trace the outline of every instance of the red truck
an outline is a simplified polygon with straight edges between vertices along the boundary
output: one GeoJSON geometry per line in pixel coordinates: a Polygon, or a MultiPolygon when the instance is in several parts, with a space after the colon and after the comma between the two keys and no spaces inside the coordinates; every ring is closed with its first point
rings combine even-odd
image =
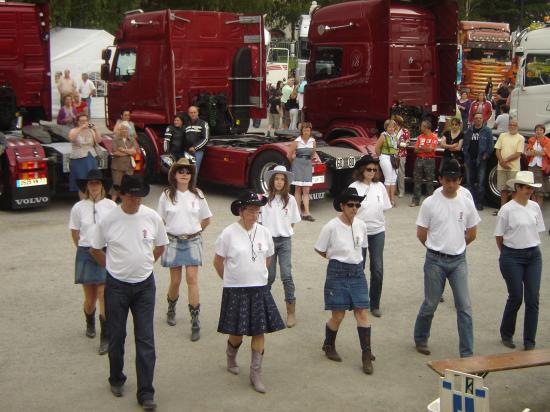
{"type": "MultiPolygon", "coordinates": [[[[322,7],[313,13],[308,35],[310,56],[306,69],[307,84],[305,88],[304,109],[306,118],[322,133],[329,144],[352,148],[365,153],[374,145],[379,131],[383,130],[383,123],[394,111],[405,116],[414,139],[421,115],[455,114],[458,11],[456,1],[444,0],[436,2],[414,1],[369,0],[348,2],[322,7]]],[[[408,168],[415,164],[412,149],[407,164],[408,168]]],[[[408,176],[412,175],[412,170],[408,170],[408,176]]]]}
{"type": "MultiPolygon", "coordinates": [[[[186,112],[189,105],[198,105],[201,119],[209,122],[211,134],[201,167],[199,179],[203,182],[214,183],[236,187],[250,187],[262,193],[266,187],[262,179],[263,173],[278,164],[290,165],[286,157],[292,136],[283,135],[273,138],[247,132],[251,118],[266,118],[266,62],[263,17],[233,13],[198,11],[163,10],[146,13],[136,12],[125,15],[115,37],[113,63],[109,64],[112,48],[103,51],[102,79],[108,81],[106,102],[108,127],[112,129],[122,107],[132,109],[132,118],[138,130],[138,140],[145,156],[145,173],[148,177],[162,172],[160,157],[163,153],[163,135],[177,112],[186,112]]],[[[319,145],[318,151],[322,161],[313,165],[313,177],[312,198],[323,198],[330,184],[327,168],[335,170],[352,167],[361,155],[357,150],[319,145]]]]}

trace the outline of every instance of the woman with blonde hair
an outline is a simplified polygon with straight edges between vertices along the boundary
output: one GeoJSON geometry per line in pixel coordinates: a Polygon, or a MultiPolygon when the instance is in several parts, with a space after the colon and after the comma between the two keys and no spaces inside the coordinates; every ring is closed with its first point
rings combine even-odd
{"type": "MultiPolygon", "coordinates": [[[[130,124],[126,121],[122,121],[117,129],[117,130],[112,141],[112,154],[111,169],[113,184],[118,187],[121,183],[122,178],[125,174],[129,175],[133,174],[135,166],[135,161],[133,157],[136,153],[137,149],[137,143],[130,135],[130,124]]],[[[111,191],[112,200],[116,202],[118,197],[118,192],[113,188],[111,191]]]]}
{"type": "Polygon", "coordinates": [[[393,120],[389,119],[385,121],[384,126],[385,131],[381,133],[376,144],[376,153],[379,157],[380,161],[380,166],[384,176],[384,184],[393,207],[396,207],[396,203],[397,171],[399,164],[392,161],[392,157],[397,160],[398,144],[398,137],[397,133],[398,129],[398,124],[393,120]]]}
{"type": "Polygon", "coordinates": [[[78,187],[83,194],[81,200],[75,204],[71,210],[69,226],[73,242],[77,249],[75,264],[75,284],[82,284],[84,295],[84,303],[83,307],[86,320],[86,336],[92,338],[96,336],[95,323],[96,301],[99,301],[99,307],[101,328],[99,354],[105,354],[108,349],[108,337],[106,323],[104,297],[104,290],[106,274],[105,268],[99,266],[90,253],[92,237],[96,226],[112,209],[116,208],[116,203],[106,198],[109,183],[103,177],[101,171],[94,169],[87,173],[86,178],[77,180],[78,187]]]}
{"type": "Polygon", "coordinates": [[[198,274],[198,269],[202,264],[202,232],[209,225],[212,214],[202,191],[195,187],[194,180],[196,168],[187,158],[181,158],[171,166],[168,176],[169,187],[161,194],[158,205],[158,213],[164,221],[170,242],[161,258],[161,265],[170,269],[170,284],[167,295],[168,308],[167,315],[167,323],[171,326],[176,325],[176,304],[178,300],[183,266],[185,268],[188,291],[188,307],[191,319],[191,341],[196,341],[200,339],[200,323],[199,319],[200,309],[198,274]]]}

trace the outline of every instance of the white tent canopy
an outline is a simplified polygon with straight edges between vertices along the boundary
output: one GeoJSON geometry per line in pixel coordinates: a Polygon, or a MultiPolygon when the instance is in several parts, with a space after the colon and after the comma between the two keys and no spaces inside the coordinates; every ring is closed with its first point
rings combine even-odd
{"type": "MultiPolygon", "coordinates": [[[[52,113],[55,119],[60,106],[59,101],[60,97],[55,84],[55,72],[62,72],[66,69],[70,70],[72,78],[79,84],[81,80],[81,74],[85,72],[90,74],[91,79],[99,79],[100,66],[104,62],[101,58],[101,51],[108,46],[112,45],[114,37],[106,31],[102,30],[63,28],[56,28],[51,31],[50,44],[51,71],[52,89],[52,113]]],[[[104,98],[99,96],[92,99],[92,116],[95,118],[102,118],[105,116],[104,111],[104,98]]]]}

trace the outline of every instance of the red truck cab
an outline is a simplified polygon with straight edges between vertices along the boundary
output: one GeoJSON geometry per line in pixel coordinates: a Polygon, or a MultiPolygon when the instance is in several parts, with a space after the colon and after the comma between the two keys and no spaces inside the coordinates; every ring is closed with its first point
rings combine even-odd
{"type": "Polygon", "coordinates": [[[305,89],[304,109],[307,120],[323,133],[327,141],[344,136],[374,137],[390,114],[392,108],[396,103],[432,113],[455,113],[455,97],[457,22],[457,6],[455,1],[445,0],[432,3],[432,7],[424,6],[418,1],[369,0],[348,2],[322,7],[313,14],[309,30],[310,58],[306,71],[308,83],[305,89]]]}
{"type": "MultiPolygon", "coordinates": [[[[163,152],[163,140],[166,127],[171,124],[175,113],[187,111],[189,105],[198,105],[200,117],[210,124],[210,137],[202,163],[199,177],[200,181],[240,187],[251,187],[258,191],[264,191],[263,172],[279,164],[289,165],[287,158],[288,139],[271,139],[246,133],[252,118],[265,118],[267,113],[264,30],[262,17],[222,12],[168,10],[126,14],[115,37],[115,51],[112,66],[108,62],[111,52],[105,49],[103,57],[102,78],[108,80],[107,115],[108,126],[112,129],[122,109],[127,108],[132,111],[132,119],[136,125],[139,143],[145,156],[145,176],[161,172],[160,156],[163,152]]],[[[326,191],[325,165],[317,165],[314,172],[323,178],[312,189],[326,191]]]]}

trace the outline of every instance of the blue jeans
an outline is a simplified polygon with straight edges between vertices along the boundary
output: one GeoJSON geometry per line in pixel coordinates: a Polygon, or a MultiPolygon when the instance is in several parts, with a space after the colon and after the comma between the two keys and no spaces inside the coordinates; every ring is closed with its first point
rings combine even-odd
{"type": "Polygon", "coordinates": [[[516,320],[518,311],[521,306],[523,296],[525,300],[525,313],[523,339],[525,348],[530,349],[535,347],[535,340],[538,322],[539,306],[539,295],[542,267],[542,262],[541,253],[539,247],[535,247],[523,249],[514,249],[503,246],[499,260],[500,270],[507,286],[508,292],[508,296],[500,328],[500,332],[502,340],[512,340],[515,330],[516,320]]]}
{"type": "Polygon", "coordinates": [[[485,195],[485,183],[487,164],[487,160],[480,160],[478,164],[477,159],[470,159],[467,164],[468,183],[468,187],[473,197],[475,205],[482,205],[484,201],[485,195]]]}
{"type": "Polygon", "coordinates": [[[88,118],[90,119],[92,118],[91,109],[92,98],[91,96],[83,100],[86,102],[88,109],[88,118]]]}
{"type": "Polygon", "coordinates": [[[285,301],[289,303],[295,303],[295,287],[291,272],[292,268],[291,263],[291,237],[273,237],[274,247],[274,254],[272,257],[270,265],[268,268],[268,285],[271,287],[275,280],[276,276],[277,257],[279,260],[280,276],[282,281],[285,295],[285,301]]]}
{"type": "Polygon", "coordinates": [[[428,250],[426,256],[424,267],[424,289],[425,297],[416,320],[414,330],[414,338],[416,345],[427,345],[430,334],[431,323],[441,297],[447,278],[452,289],[457,313],[457,322],[459,338],[459,351],[461,357],[473,356],[473,326],[471,305],[468,288],[468,274],[465,254],[447,257],[436,254],[428,250]]]}
{"type": "MultiPolygon", "coordinates": [[[[385,231],[374,235],[368,235],[369,268],[370,270],[370,290],[369,288],[370,305],[371,309],[379,309],[382,289],[383,277],[383,255],[385,240],[385,231]]],[[[365,267],[366,255],[366,248],[363,248],[363,268],[365,267]]]]}
{"type": "Polygon", "coordinates": [[[126,327],[129,309],[133,315],[136,352],[137,399],[140,404],[147,399],[153,399],[154,395],[153,379],[156,357],[155,350],[153,325],[156,287],[153,273],[144,281],[135,284],[119,281],[108,274],[106,279],[105,296],[105,303],[107,323],[110,335],[109,350],[110,375],[109,380],[111,385],[120,386],[127,380],[123,372],[124,364],[124,347],[126,335],[126,327]]]}
{"type": "Polygon", "coordinates": [[[204,155],[204,150],[199,150],[195,152],[194,155],[196,159],[196,164],[195,183],[196,185],[197,181],[201,165],[204,155]]]}

